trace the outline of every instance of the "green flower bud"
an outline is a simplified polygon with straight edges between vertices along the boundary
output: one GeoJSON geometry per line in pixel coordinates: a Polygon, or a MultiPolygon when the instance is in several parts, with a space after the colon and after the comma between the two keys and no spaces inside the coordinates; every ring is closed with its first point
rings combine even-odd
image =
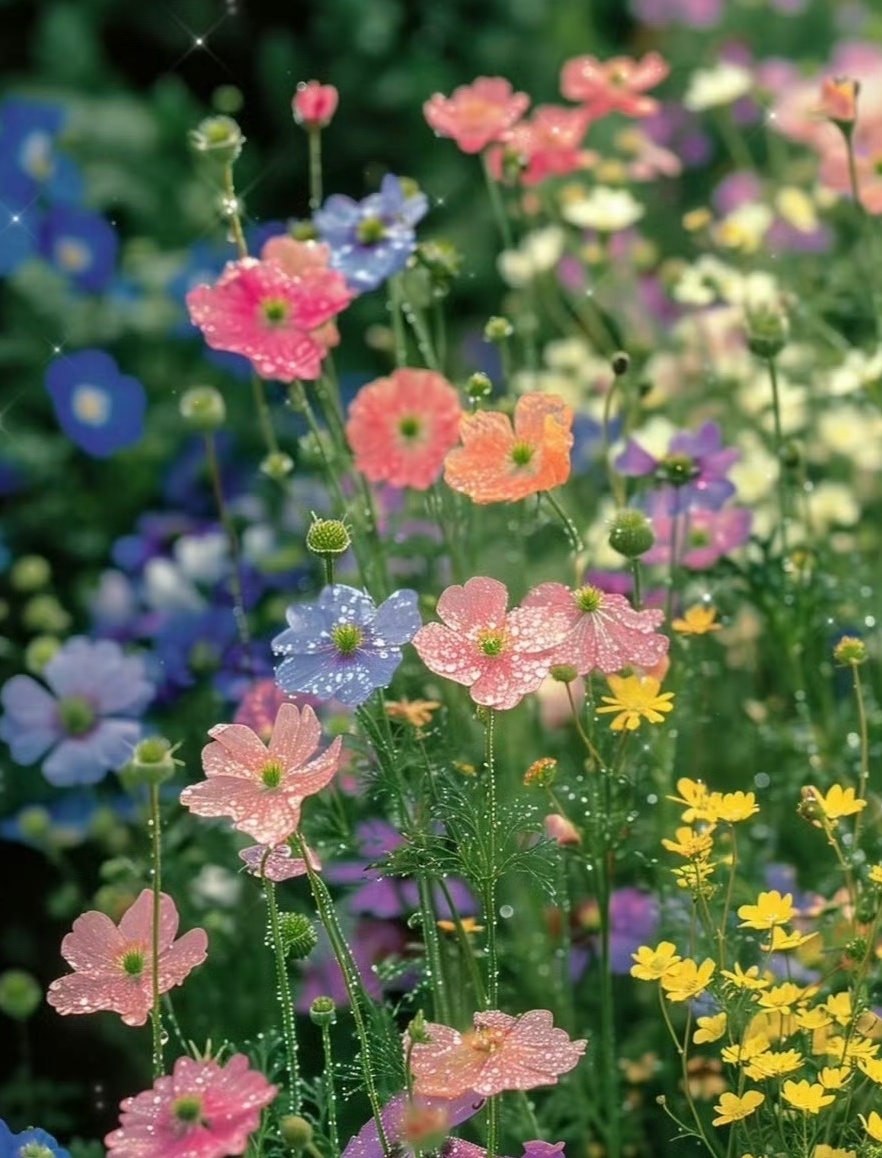
{"type": "Polygon", "coordinates": [[[419,243],[416,253],[417,260],[425,267],[429,274],[433,288],[438,296],[438,291],[446,292],[450,284],[459,274],[462,262],[462,255],[451,243],[444,241],[432,240],[419,243]]]}
{"type": "Polygon", "coordinates": [[[284,452],[278,451],[268,454],[263,460],[260,467],[261,472],[275,481],[281,481],[294,470],[294,460],[284,452]]]}
{"type": "Polygon", "coordinates": [[[347,551],[351,544],[351,537],[348,529],[343,521],[339,520],[318,518],[313,512],[313,521],[307,532],[306,543],[308,550],[322,558],[339,556],[347,551]]]}
{"type": "Polygon", "coordinates": [[[225,84],[218,87],[212,92],[212,104],[219,113],[231,115],[240,111],[244,102],[243,94],[236,85],[225,84]]]}
{"type": "Polygon", "coordinates": [[[313,1141],[313,1130],[311,1126],[304,1118],[289,1113],[281,1119],[279,1125],[281,1138],[287,1148],[298,1151],[306,1149],[313,1141]]]}
{"type": "Polygon", "coordinates": [[[193,130],[189,134],[190,146],[198,153],[203,154],[224,165],[231,165],[237,160],[241,152],[245,139],[237,122],[224,114],[206,118],[193,130]]]}
{"type": "Polygon", "coordinates": [[[9,969],[0,974],[0,1011],[15,1020],[23,1022],[29,1019],[39,1006],[42,1000],[42,989],[30,973],[19,969],[9,969]]]}
{"type": "Polygon", "coordinates": [[[188,425],[202,433],[210,433],[222,427],[226,418],[226,409],[223,397],[215,387],[205,385],[193,387],[185,391],[180,400],[179,407],[180,414],[188,425]]]}
{"type": "Polygon", "coordinates": [[[132,782],[140,784],[157,785],[169,780],[175,773],[175,766],[177,762],[173,757],[177,746],[173,746],[169,740],[161,736],[151,736],[142,740],[135,746],[131,759],[124,769],[128,779],[132,782]]]}
{"type": "Polygon", "coordinates": [[[317,945],[318,937],[314,924],[307,916],[299,913],[283,912],[279,916],[281,939],[285,954],[295,960],[305,959],[317,945]]]}
{"type": "Polygon", "coordinates": [[[19,558],[12,566],[9,573],[9,580],[12,587],[19,592],[34,592],[46,586],[51,581],[51,568],[49,562],[40,555],[26,555],[19,558]]]}
{"type": "Polygon", "coordinates": [[[55,596],[48,594],[42,594],[31,597],[23,607],[22,618],[25,627],[29,630],[49,634],[62,634],[68,630],[72,622],[71,617],[55,596]]]}
{"type": "Polygon", "coordinates": [[[415,1044],[425,1044],[431,1041],[431,1037],[425,1027],[425,1018],[423,1010],[419,1010],[408,1026],[407,1029],[407,1034],[411,1042],[415,1044]]]}
{"type": "Polygon", "coordinates": [[[405,198],[414,197],[421,193],[421,188],[417,181],[413,178],[408,176],[400,176],[398,178],[402,193],[405,198]]]}
{"type": "Polygon", "coordinates": [[[61,641],[55,635],[40,635],[33,638],[26,647],[24,655],[25,668],[32,674],[40,675],[47,664],[61,646],[61,641]]]}
{"type": "Polygon", "coordinates": [[[551,666],[549,673],[550,677],[560,683],[568,684],[574,681],[578,676],[578,671],[573,665],[565,664],[551,666]]]}
{"type": "Polygon", "coordinates": [[[51,816],[46,809],[38,805],[33,805],[25,808],[19,813],[18,822],[21,834],[31,842],[42,845],[48,842],[51,836],[52,826],[51,816]]]}
{"type": "Polygon", "coordinates": [[[490,378],[485,374],[480,371],[471,375],[466,385],[466,392],[469,398],[473,401],[478,401],[488,397],[492,392],[493,387],[490,378]]]}
{"type": "Polygon", "coordinates": [[[755,356],[769,360],[777,356],[785,346],[789,335],[789,325],[786,315],[779,307],[767,306],[746,313],[746,334],[748,347],[755,356]]]}
{"type": "Polygon", "coordinates": [[[863,640],[849,636],[843,636],[836,645],[833,652],[833,658],[838,663],[846,665],[857,665],[862,664],[866,661],[867,655],[866,646],[863,640]]]}
{"type": "Polygon", "coordinates": [[[509,319],[503,316],[491,316],[485,325],[484,330],[484,340],[496,344],[500,344],[513,336],[514,332],[514,328],[509,319]]]}
{"type": "Polygon", "coordinates": [[[336,1007],[333,999],[327,996],[320,996],[313,1000],[310,1009],[310,1017],[314,1024],[321,1026],[329,1026],[336,1023],[336,1007]]]}
{"type": "Polygon", "coordinates": [[[630,367],[630,357],[625,351],[617,351],[612,356],[611,361],[611,365],[613,372],[616,377],[622,377],[627,373],[630,367]]]}
{"type": "Polygon", "coordinates": [[[317,230],[312,222],[308,220],[294,222],[289,229],[289,235],[294,239],[300,241],[307,241],[316,240],[318,236],[317,230]]]}
{"type": "Polygon", "coordinates": [[[655,543],[655,536],[648,518],[642,512],[635,510],[621,510],[613,517],[609,537],[609,544],[615,551],[629,559],[637,558],[647,552],[655,543]]]}

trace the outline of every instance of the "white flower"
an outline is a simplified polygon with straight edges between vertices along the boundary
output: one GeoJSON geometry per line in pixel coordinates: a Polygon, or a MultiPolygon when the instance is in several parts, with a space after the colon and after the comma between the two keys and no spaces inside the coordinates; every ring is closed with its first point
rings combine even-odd
{"type": "Polygon", "coordinates": [[[882,379],[882,349],[875,351],[871,356],[860,350],[854,349],[848,352],[840,365],[830,370],[825,377],[829,395],[838,396],[853,393],[869,385],[873,385],[882,379]]]}
{"type": "MultiPolygon", "coordinates": [[[[771,434],[774,429],[771,386],[768,373],[763,369],[757,369],[752,376],[741,385],[738,395],[739,403],[746,412],[759,418],[764,430],[771,434]]],[[[807,421],[807,400],[805,387],[794,383],[779,371],[778,380],[778,392],[781,422],[784,434],[791,435],[802,429],[807,421]]]]}
{"type": "Polygon", "coordinates": [[[750,253],[756,252],[760,247],[768,230],[773,223],[774,215],[767,206],[756,202],[748,202],[739,206],[717,223],[712,231],[715,240],[724,247],[750,253]]]}
{"type": "Polygon", "coordinates": [[[829,452],[850,459],[857,468],[868,471],[882,471],[882,415],[850,404],[840,404],[828,407],[817,417],[817,433],[819,445],[829,452]]]}
{"type": "Polygon", "coordinates": [[[756,504],[773,490],[778,474],[778,461],[766,448],[764,444],[754,432],[745,432],[738,440],[737,444],[741,452],[741,458],[729,469],[729,478],[736,487],[739,502],[751,506],[756,504]]]}
{"type": "Polygon", "coordinates": [[[186,577],[196,583],[212,584],[220,581],[229,568],[229,543],[225,533],[220,531],[197,535],[185,535],[178,539],[173,548],[174,559],[186,577]]]}
{"type": "Polygon", "coordinates": [[[752,89],[753,79],[750,71],[736,64],[721,62],[713,69],[699,70],[692,74],[683,102],[684,106],[691,111],[700,111],[730,104],[748,93],[752,89]]]}
{"type": "Polygon", "coordinates": [[[814,486],[809,496],[808,504],[812,526],[816,531],[825,532],[834,526],[853,526],[860,520],[861,508],[852,488],[841,482],[826,480],[814,486]]]}
{"type": "Polygon", "coordinates": [[[803,233],[811,233],[818,227],[819,221],[815,207],[809,195],[803,190],[795,186],[784,186],[777,193],[775,197],[775,205],[778,212],[784,220],[794,228],[803,233]]]}
{"type": "Polygon", "coordinates": [[[563,218],[571,224],[579,228],[590,228],[606,234],[629,228],[644,215],[644,208],[627,189],[616,189],[606,186],[597,186],[583,199],[565,204],[561,211],[563,218]]]}
{"type": "Polygon", "coordinates": [[[559,227],[553,225],[530,233],[522,239],[517,249],[504,251],[498,256],[497,263],[500,274],[507,284],[513,288],[521,288],[528,284],[539,275],[554,268],[564,252],[565,234],[559,227]]]}

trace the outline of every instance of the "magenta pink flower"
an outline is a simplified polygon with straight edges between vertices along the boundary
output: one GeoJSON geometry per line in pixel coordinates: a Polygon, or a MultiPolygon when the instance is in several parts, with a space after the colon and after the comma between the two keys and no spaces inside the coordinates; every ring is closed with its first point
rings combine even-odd
{"type": "Polygon", "coordinates": [[[239,855],[252,875],[265,878],[277,883],[307,874],[308,868],[316,872],[321,871],[321,864],[314,852],[307,848],[308,864],[306,859],[298,856],[289,842],[273,846],[262,844],[254,845],[240,851],[239,855]]]}
{"type": "Polygon", "coordinates": [[[228,264],[216,285],[198,285],[186,295],[191,320],[202,330],[208,346],[244,355],[262,377],[284,381],[318,378],[328,347],[319,337],[320,328],[345,309],[353,297],[340,273],[316,266],[306,268],[298,275],[292,276],[277,262],[245,258],[228,264]]]}
{"type": "Polygon", "coordinates": [[[654,87],[667,77],[671,68],[657,52],[650,52],[639,61],[626,57],[619,57],[603,62],[591,56],[583,56],[571,59],[564,64],[561,74],[561,92],[566,98],[588,106],[595,119],[614,111],[633,117],[646,117],[658,111],[658,101],[645,95],[646,90],[654,87]]]}
{"type": "Polygon", "coordinates": [[[664,612],[656,609],[636,611],[624,596],[606,593],[590,584],[574,590],[557,583],[544,583],[529,592],[522,603],[524,608],[540,608],[555,613],[568,623],[569,630],[564,638],[554,649],[551,665],[572,665],[580,676],[596,669],[606,674],[614,673],[632,665],[651,668],[668,652],[669,639],[656,631],[664,619],[664,612]]]}
{"type": "Polygon", "coordinates": [[[309,129],[323,129],[329,124],[338,106],[339,97],[338,90],[332,85],[323,85],[314,80],[299,83],[292,100],[292,111],[295,122],[309,129]]]}
{"type": "Polygon", "coordinates": [[[437,613],[444,623],[428,623],[415,634],[413,644],[426,666],[435,673],[469,687],[471,696],[476,703],[500,709],[514,708],[526,694],[536,691],[554,661],[555,649],[569,628],[568,618],[553,608],[542,607],[507,610],[508,592],[504,584],[489,577],[473,577],[463,586],[449,586],[437,602],[437,613]]]}
{"type": "Polygon", "coordinates": [[[653,546],[642,558],[646,564],[670,564],[672,544],[676,538],[678,561],[680,565],[693,570],[703,570],[712,566],[723,556],[746,544],[750,536],[753,512],[745,508],[730,506],[717,511],[696,509],[685,515],[673,517],[661,509],[652,512],[651,519],[656,540],[653,546]],[[675,537],[674,531],[674,518],[679,519],[675,537]]]}
{"type": "Polygon", "coordinates": [[[463,1033],[444,1025],[426,1022],[425,1029],[431,1040],[413,1044],[410,1056],[416,1096],[454,1098],[470,1090],[484,1097],[491,1097],[507,1090],[526,1090],[556,1083],[559,1076],[574,1069],[588,1045],[585,1040],[571,1040],[563,1029],[553,1027],[552,1013],[546,1010],[534,1010],[517,1017],[498,1011],[475,1013],[473,1028],[463,1033]]]}
{"type": "Polygon", "coordinates": [[[519,122],[506,135],[504,142],[493,146],[487,153],[492,174],[500,181],[504,175],[506,157],[516,157],[521,168],[519,179],[525,185],[536,185],[551,177],[559,177],[590,166],[597,160],[597,154],[581,147],[586,133],[593,118],[591,110],[586,107],[575,108],[553,105],[544,105],[536,108],[530,119],[519,122]]]}
{"type": "Polygon", "coordinates": [[[250,1069],[249,1059],[244,1054],[235,1054],[222,1066],[216,1061],[181,1057],[176,1061],[172,1074],[158,1078],[151,1089],[123,1100],[119,1127],[104,1138],[109,1158],[224,1158],[245,1153],[250,1135],[259,1127],[262,1110],[276,1097],[277,1087],[269,1082],[262,1073],[250,1069]]]}
{"type": "Polygon", "coordinates": [[[236,724],[214,726],[208,733],[215,739],[203,749],[202,762],[207,779],[183,789],[181,803],[199,816],[230,816],[238,829],[247,833],[263,844],[273,846],[283,844],[298,829],[302,804],[305,798],[318,792],[330,782],[340,765],[342,737],[338,736],[323,754],[310,761],[321,737],[320,725],[312,708],[306,705],[301,711],[292,704],[284,703],[279,709],[268,748],[250,728],[236,724]]]}
{"type": "Polygon", "coordinates": [[[527,109],[530,99],[525,93],[514,93],[510,84],[505,78],[478,77],[471,85],[458,87],[450,98],[436,92],[423,106],[426,121],[436,134],[453,139],[464,153],[478,153],[492,142],[505,139],[505,134],[527,109]]]}
{"type": "MultiPolygon", "coordinates": [[[[152,1005],[153,893],[145,888],[122,917],[118,927],[104,912],[88,911],[75,920],[72,930],[62,941],[61,954],[74,971],[51,982],[46,1000],[63,1015],[111,1011],[118,1013],[127,1025],[144,1025],[152,1005]]],[[[181,984],[192,970],[206,959],[207,935],[202,928],[192,929],[175,942],[179,918],[173,898],[163,893],[160,897],[158,972],[160,994],[181,984]]]]}
{"type": "Polygon", "coordinates": [[[361,388],[349,408],[346,435],[355,456],[355,466],[372,482],[386,482],[393,486],[425,490],[440,477],[446,455],[459,441],[461,410],[458,392],[441,374],[428,370],[399,368],[388,377],[377,379],[361,388]]]}

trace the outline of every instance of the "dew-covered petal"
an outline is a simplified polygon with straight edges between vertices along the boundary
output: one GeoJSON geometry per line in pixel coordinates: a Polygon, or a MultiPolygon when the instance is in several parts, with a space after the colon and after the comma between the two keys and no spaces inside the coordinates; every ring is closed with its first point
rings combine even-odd
{"type": "Polygon", "coordinates": [[[74,970],[85,973],[98,975],[115,971],[117,959],[124,946],[124,938],[115,924],[106,914],[94,910],[84,913],[75,920],[71,930],[61,941],[61,955],[74,970]]]}
{"type": "MultiPolygon", "coordinates": [[[[152,890],[144,888],[120,920],[119,931],[125,942],[140,942],[152,946],[153,924],[153,895],[152,890]]],[[[160,893],[159,918],[159,946],[160,952],[173,942],[179,923],[179,917],[174,900],[168,894],[160,893]]]]}
{"type": "Polygon", "coordinates": [[[281,789],[287,797],[296,796],[301,799],[321,791],[333,778],[339,767],[343,740],[342,736],[337,736],[323,753],[312,761],[302,766],[292,769],[283,777],[281,789]]]}
{"type": "Polygon", "coordinates": [[[212,743],[203,748],[203,767],[207,775],[236,775],[235,767],[254,774],[259,773],[268,761],[268,749],[252,729],[240,724],[220,724],[209,729],[209,733],[227,756],[226,762],[212,743]]]}
{"type": "MultiPolygon", "coordinates": [[[[240,851],[239,855],[251,873],[256,876],[263,876],[277,883],[307,874],[307,860],[297,856],[288,842],[275,846],[263,844],[254,845],[240,851]]],[[[306,849],[310,867],[317,872],[321,871],[321,864],[317,856],[310,848],[306,849]]]]}
{"type": "Polygon", "coordinates": [[[324,588],[319,597],[318,605],[326,615],[329,623],[345,622],[365,626],[372,622],[376,614],[376,607],[374,601],[365,591],[343,584],[334,584],[324,588]]]}
{"type": "Polygon", "coordinates": [[[463,585],[453,585],[446,588],[439,598],[437,605],[437,614],[454,632],[471,633],[483,627],[498,627],[504,622],[508,603],[508,592],[506,586],[498,580],[487,577],[473,577],[463,585]]]}
{"type": "Polygon", "coordinates": [[[53,981],[47,991],[47,1002],[61,1014],[85,1014],[103,1011],[111,1011],[120,1014],[127,1025],[144,1025],[152,1004],[149,992],[139,984],[138,979],[102,977],[73,973],[53,981]]]}
{"type": "Polygon", "coordinates": [[[206,931],[198,927],[188,931],[161,953],[159,963],[159,987],[162,994],[174,986],[181,984],[193,969],[205,961],[207,954],[208,941],[206,931]]]}
{"type": "Polygon", "coordinates": [[[335,679],[334,670],[343,663],[352,661],[343,658],[335,648],[327,648],[314,654],[293,654],[284,659],[275,669],[275,676],[278,686],[287,692],[306,692],[314,695],[321,700],[331,699],[334,695],[335,679]]]}
{"type": "Polygon", "coordinates": [[[279,708],[275,721],[269,747],[269,757],[278,761],[284,769],[295,768],[307,761],[316,749],[321,737],[321,728],[313,709],[307,705],[301,711],[293,704],[283,703],[279,708]]]}
{"type": "Polygon", "coordinates": [[[378,608],[372,627],[372,646],[378,646],[382,643],[399,646],[410,641],[422,625],[422,621],[418,606],[418,595],[414,590],[403,589],[392,593],[378,608]]]}
{"type": "Polygon", "coordinates": [[[413,640],[414,647],[429,670],[455,682],[468,686],[474,683],[484,669],[485,658],[480,654],[475,643],[455,633],[441,624],[431,623],[423,626],[413,640]]]}

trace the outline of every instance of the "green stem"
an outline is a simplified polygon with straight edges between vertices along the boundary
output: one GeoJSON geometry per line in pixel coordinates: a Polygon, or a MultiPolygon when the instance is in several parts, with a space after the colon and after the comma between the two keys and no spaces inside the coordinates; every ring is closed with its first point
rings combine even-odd
{"type": "Polygon", "coordinates": [[[492,1097],[488,1100],[487,1113],[487,1137],[486,1158],[495,1158],[498,1150],[500,1118],[499,1111],[499,1097],[492,1097]]]}
{"type": "Polygon", "coordinates": [[[465,929],[461,917],[456,908],[448,887],[443,878],[439,878],[437,883],[445,898],[455,927],[459,944],[474,988],[476,1004],[485,1008],[489,1008],[483,983],[477,965],[473,949],[473,943],[465,929]]]}
{"type": "Polygon", "coordinates": [[[396,368],[400,369],[407,365],[407,341],[403,311],[403,299],[400,280],[400,275],[394,275],[388,281],[389,295],[388,305],[391,315],[394,340],[395,362],[396,368]]]}
{"type": "Polygon", "coordinates": [[[247,245],[242,226],[238,200],[235,190],[233,174],[233,162],[224,165],[223,176],[223,188],[225,213],[229,220],[234,242],[236,246],[239,259],[247,257],[248,253],[247,245]]]}
{"type": "Polygon", "coordinates": [[[231,584],[237,630],[240,642],[244,650],[248,669],[252,670],[251,640],[247,614],[245,607],[240,546],[237,533],[224,498],[221,475],[214,434],[207,431],[205,438],[207,462],[214,496],[220,520],[228,542],[232,566],[231,584]]]}
{"type": "Polygon", "coordinates": [[[782,551],[785,561],[788,554],[787,526],[789,515],[788,486],[784,458],[784,443],[780,404],[780,394],[776,363],[774,358],[768,358],[767,363],[771,388],[777,464],[778,464],[778,489],[782,551]]]}
{"type": "MultiPolygon", "coordinates": [[[[853,678],[853,683],[859,719],[861,753],[860,762],[860,772],[858,794],[859,800],[865,800],[869,774],[869,746],[867,713],[858,663],[852,662],[851,666],[853,678]]],[[[857,853],[861,833],[862,811],[858,811],[855,820],[853,851],[857,853]]]]}
{"type": "Polygon", "coordinates": [[[278,997],[281,1009],[288,1078],[288,1113],[300,1115],[302,1098],[293,1003],[281,931],[274,883],[262,875],[268,915],[270,934],[276,963],[278,986],[278,997]]]}
{"type": "Polygon", "coordinates": [[[486,996],[488,1009],[498,1009],[498,982],[497,917],[497,846],[498,806],[495,762],[494,721],[494,710],[488,708],[485,729],[486,750],[485,763],[487,775],[488,843],[483,890],[483,901],[486,922],[487,984],[486,996]]]}
{"type": "Polygon", "coordinates": [[[322,200],[322,175],[321,152],[321,128],[313,125],[308,128],[309,156],[309,203],[310,211],[314,212],[320,208],[322,200]]]}
{"type": "Polygon", "coordinates": [[[490,170],[486,152],[482,156],[483,169],[489,197],[493,214],[499,229],[504,248],[508,250],[512,249],[514,244],[511,227],[503,202],[499,187],[490,170]]]}
{"type": "Polygon", "coordinates": [[[434,999],[434,1019],[444,1024],[451,1024],[451,1017],[446,982],[441,956],[435,910],[428,876],[424,873],[419,873],[418,882],[421,916],[428,971],[434,999]]]}
{"type": "Polygon", "coordinates": [[[641,571],[639,558],[635,557],[630,560],[630,567],[632,572],[634,587],[633,586],[634,604],[636,610],[642,610],[642,594],[641,571]]]}
{"type": "Polygon", "coordinates": [[[607,1152],[610,1158],[621,1158],[620,1109],[620,1096],[618,1078],[618,1061],[616,1051],[614,994],[612,980],[610,949],[611,918],[610,914],[611,880],[610,866],[611,856],[606,849],[607,841],[603,840],[604,848],[595,860],[595,878],[598,882],[598,902],[601,931],[601,982],[600,1003],[601,1025],[601,1063],[603,1067],[607,1112],[607,1152]]]}
{"type": "Polygon", "coordinates": [[[542,492],[543,496],[556,514],[562,525],[571,549],[574,555],[580,554],[584,549],[584,544],[578,531],[573,521],[560,504],[551,490],[542,492]]]}
{"type": "Polygon", "coordinates": [[[332,1158],[337,1158],[340,1153],[340,1148],[337,1115],[337,1103],[333,1064],[332,1049],[329,1024],[323,1023],[321,1029],[324,1064],[324,1083],[326,1094],[326,1100],[329,1138],[332,1158]]]}
{"type": "Polygon", "coordinates": [[[266,398],[264,382],[257,374],[252,374],[252,390],[254,402],[262,435],[268,454],[275,455],[279,453],[279,447],[272,421],[271,413],[266,398]]]}
{"type": "Polygon", "coordinates": [[[152,1002],[151,1013],[152,1035],[152,1062],[154,1080],[164,1073],[162,1014],[161,1009],[159,983],[159,961],[161,894],[161,837],[159,795],[159,788],[157,784],[151,784],[149,790],[150,812],[149,824],[152,838],[152,914],[153,918],[151,944],[151,980],[152,1002]]]}
{"type": "Polygon", "coordinates": [[[440,364],[434,348],[430,330],[421,312],[405,300],[401,303],[404,316],[414,332],[418,349],[427,367],[436,372],[440,372],[440,364]]]}
{"type": "Polygon", "coordinates": [[[616,374],[605,396],[604,401],[602,420],[602,452],[611,491],[615,500],[617,507],[624,508],[626,504],[626,497],[624,478],[614,470],[610,454],[610,426],[612,414],[612,403],[620,381],[623,376],[616,374]]]}

